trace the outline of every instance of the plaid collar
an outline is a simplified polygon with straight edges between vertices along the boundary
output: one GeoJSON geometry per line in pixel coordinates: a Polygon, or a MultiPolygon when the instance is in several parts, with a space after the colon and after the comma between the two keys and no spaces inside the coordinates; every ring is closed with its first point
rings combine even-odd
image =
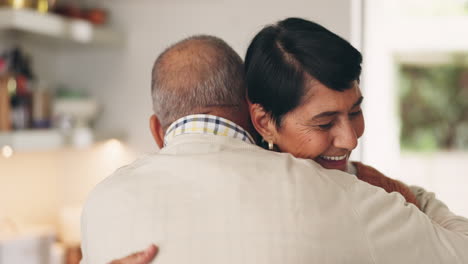
{"type": "Polygon", "coordinates": [[[248,143],[255,144],[255,142],[249,133],[242,128],[231,121],[221,117],[204,114],[197,114],[195,115],[190,115],[179,119],[170,125],[166,132],[164,139],[164,145],[166,146],[176,136],[187,134],[205,134],[229,137],[240,139],[248,143]]]}

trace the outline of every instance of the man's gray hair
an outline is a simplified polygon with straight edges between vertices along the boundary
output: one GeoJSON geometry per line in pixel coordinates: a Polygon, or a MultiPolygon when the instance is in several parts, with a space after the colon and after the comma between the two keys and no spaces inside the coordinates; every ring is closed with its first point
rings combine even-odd
{"type": "Polygon", "coordinates": [[[210,107],[224,107],[237,108],[245,99],[245,92],[246,88],[242,58],[226,43],[217,37],[200,35],[185,39],[169,47],[156,59],[152,72],[152,88],[153,110],[158,117],[163,127],[167,128],[171,123],[184,116],[198,113],[199,109],[210,107]]]}

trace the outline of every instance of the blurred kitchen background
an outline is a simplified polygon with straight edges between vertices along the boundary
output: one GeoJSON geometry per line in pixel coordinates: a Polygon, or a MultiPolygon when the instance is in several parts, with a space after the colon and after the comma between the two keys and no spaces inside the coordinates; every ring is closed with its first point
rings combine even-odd
{"type": "Polygon", "coordinates": [[[150,73],[153,61],[169,44],[194,34],[212,34],[227,40],[243,58],[248,42],[263,26],[289,16],[303,17],[320,23],[342,36],[363,52],[364,64],[361,85],[365,99],[366,133],[353,157],[377,168],[389,176],[431,190],[456,213],[468,217],[468,0],[292,0],[288,1],[256,0],[222,1],[213,0],[0,0],[0,264],[49,264],[76,263],[79,259],[79,223],[80,211],[86,196],[93,187],[117,168],[130,162],[140,155],[158,150],[148,130],[148,119],[151,114],[150,87],[150,73]]]}

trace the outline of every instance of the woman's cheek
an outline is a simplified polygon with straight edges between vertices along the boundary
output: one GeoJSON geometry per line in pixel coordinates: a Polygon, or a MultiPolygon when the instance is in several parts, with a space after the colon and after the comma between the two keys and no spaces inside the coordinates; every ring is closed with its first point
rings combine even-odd
{"type": "Polygon", "coordinates": [[[313,160],[314,159],[323,154],[330,148],[330,141],[328,137],[329,136],[323,135],[319,136],[321,137],[317,137],[313,139],[312,140],[310,143],[310,149],[313,149],[313,152],[311,152],[310,156],[313,160]]]}
{"type": "Polygon", "coordinates": [[[354,120],[354,125],[353,123],[354,128],[357,138],[359,138],[363,135],[365,128],[365,121],[363,116],[362,113],[359,117],[354,120]]]}
{"type": "Polygon", "coordinates": [[[326,149],[326,137],[322,137],[318,135],[314,134],[308,134],[310,135],[305,135],[297,136],[299,135],[291,136],[290,142],[283,142],[287,144],[282,144],[282,152],[289,152],[294,156],[300,158],[306,158],[313,159],[323,153],[326,149]]]}

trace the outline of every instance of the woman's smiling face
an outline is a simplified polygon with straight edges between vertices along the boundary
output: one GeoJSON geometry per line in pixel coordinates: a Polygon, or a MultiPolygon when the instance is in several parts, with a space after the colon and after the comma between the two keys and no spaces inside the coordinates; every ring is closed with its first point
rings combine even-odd
{"type": "Polygon", "coordinates": [[[359,87],[358,82],[354,80],[352,88],[342,91],[337,91],[330,89],[318,82],[312,82],[308,94],[305,95],[303,103],[283,117],[280,127],[273,130],[273,143],[278,146],[280,151],[290,153],[296,157],[303,158],[313,159],[327,169],[335,169],[346,171],[347,167],[347,161],[352,151],[357,145],[357,139],[363,135],[365,125],[361,108],[361,103],[363,99],[359,87]]]}

